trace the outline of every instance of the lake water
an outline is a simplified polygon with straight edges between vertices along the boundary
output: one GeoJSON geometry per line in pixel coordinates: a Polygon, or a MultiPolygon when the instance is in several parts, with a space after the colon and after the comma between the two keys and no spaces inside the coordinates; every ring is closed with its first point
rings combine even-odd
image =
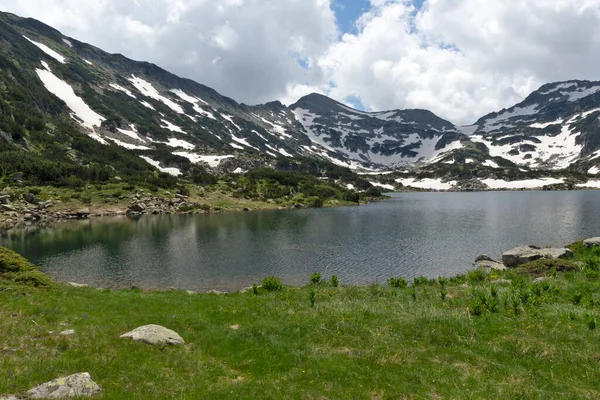
{"type": "Polygon", "coordinates": [[[291,285],[305,284],[313,272],[321,271],[325,279],[336,274],[342,283],[363,284],[386,281],[390,276],[425,277],[450,276],[467,271],[478,254],[485,253],[498,258],[503,251],[522,244],[536,244],[542,246],[558,246],[591,236],[600,236],[600,191],[567,192],[410,193],[393,195],[392,199],[358,207],[193,215],[108,218],[57,224],[54,228],[20,230],[1,234],[0,243],[24,255],[57,280],[85,283],[98,287],[124,288],[133,285],[146,289],[165,289],[170,287],[201,291],[212,290],[235,290],[260,282],[264,276],[274,275],[291,285]]]}

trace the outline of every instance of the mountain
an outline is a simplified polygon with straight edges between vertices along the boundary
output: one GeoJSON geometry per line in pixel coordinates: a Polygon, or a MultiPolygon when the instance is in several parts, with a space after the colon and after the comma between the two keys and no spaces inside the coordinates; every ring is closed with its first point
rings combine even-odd
{"type": "Polygon", "coordinates": [[[484,144],[489,150],[490,155],[506,159],[518,165],[539,169],[553,169],[576,168],[587,171],[591,174],[600,172],[597,167],[600,160],[600,82],[580,81],[568,81],[546,84],[531,94],[522,102],[510,108],[484,116],[472,126],[460,128],[464,133],[468,133],[472,142],[484,144]]]}
{"type": "Polygon", "coordinates": [[[399,169],[404,175],[433,177],[447,181],[486,178],[511,180],[549,170],[568,169],[574,173],[600,173],[600,82],[572,81],[544,85],[516,106],[482,117],[472,126],[458,127],[427,110],[396,110],[377,112],[363,112],[319,94],[305,96],[289,107],[276,101],[261,105],[243,105],[202,84],[176,76],[153,64],[131,60],[121,55],[112,54],[67,36],[36,20],[0,12],[0,150],[11,157],[4,167],[50,169],[55,176],[89,174],[90,165],[99,166],[96,174],[115,173],[146,177],[157,169],[165,174],[189,176],[204,171],[241,172],[257,166],[271,165],[283,158],[320,159],[367,173],[383,169],[399,169]],[[39,167],[49,158],[61,161],[60,167],[39,167]]]}

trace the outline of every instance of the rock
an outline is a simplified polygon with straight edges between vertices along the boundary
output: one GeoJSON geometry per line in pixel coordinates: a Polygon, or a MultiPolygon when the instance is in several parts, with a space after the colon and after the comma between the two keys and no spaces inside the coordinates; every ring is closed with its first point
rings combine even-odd
{"type": "Polygon", "coordinates": [[[56,399],[82,397],[92,397],[99,394],[101,391],[100,387],[94,382],[92,380],[88,372],[75,374],[64,378],[59,378],[47,383],[38,386],[30,390],[26,394],[27,398],[32,399],[56,399]]]}
{"type": "Polygon", "coordinates": [[[30,213],[25,213],[23,217],[25,221],[30,221],[34,219],[33,215],[30,213]]]}
{"type": "Polygon", "coordinates": [[[6,395],[8,396],[4,395],[6,396],[0,396],[0,400],[18,400],[20,399],[15,396],[11,395],[6,395]]]}
{"type": "Polygon", "coordinates": [[[600,246],[600,237],[595,237],[593,238],[585,239],[583,243],[585,247],[589,247],[600,246]]]}
{"type": "Polygon", "coordinates": [[[505,279],[499,279],[491,281],[491,284],[504,285],[502,284],[512,285],[512,281],[505,279]]]}
{"type": "Polygon", "coordinates": [[[124,334],[119,337],[124,338],[130,338],[135,341],[147,343],[153,345],[163,344],[172,345],[181,345],[185,343],[184,339],[180,335],[173,331],[164,327],[157,325],[152,325],[152,324],[136,328],[130,332],[124,334]]]}
{"type": "Polygon", "coordinates": [[[479,255],[475,260],[475,262],[486,261],[492,261],[497,262],[490,257],[490,256],[483,254],[481,255],[479,255]]]}
{"type": "Polygon", "coordinates": [[[502,259],[504,264],[508,267],[513,267],[543,258],[548,259],[555,259],[559,258],[563,259],[572,257],[573,253],[570,249],[564,248],[551,248],[541,249],[535,246],[523,246],[508,251],[504,253],[502,259]]]}
{"type": "Polygon", "coordinates": [[[189,290],[186,290],[186,293],[189,295],[194,295],[198,294],[197,292],[189,290]]]}
{"type": "Polygon", "coordinates": [[[212,291],[208,291],[207,294],[220,295],[224,295],[228,293],[226,292],[225,292],[214,290],[210,290],[212,291]]]}
{"type": "Polygon", "coordinates": [[[543,249],[539,250],[539,252],[542,256],[543,258],[550,259],[565,259],[573,257],[573,253],[570,249],[564,248],[546,248],[548,249],[543,249]]]}
{"type": "Polygon", "coordinates": [[[0,204],[6,205],[10,204],[9,196],[7,195],[0,195],[0,204]]]}
{"type": "Polygon", "coordinates": [[[43,202],[39,203],[38,208],[41,209],[46,209],[52,207],[53,203],[51,200],[50,200],[43,202]]]}
{"type": "Polygon", "coordinates": [[[500,270],[505,270],[507,269],[505,265],[493,259],[487,255],[479,255],[475,260],[474,264],[472,265],[476,268],[480,268],[500,270]]]}
{"type": "Polygon", "coordinates": [[[65,336],[69,336],[74,334],[77,332],[73,329],[68,329],[70,330],[66,330],[59,333],[59,335],[65,336]]]}
{"type": "Polygon", "coordinates": [[[28,194],[24,194],[23,197],[27,203],[32,204],[37,204],[38,202],[38,201],[35,195],[31,193],[26,193],[28,194]]]}
{"type": "Polygon", "coordinates": [[[502,260],[505,266],[510,267],[514,267],[518,265],[533,261],[542,258],[542,257],[539,253],[540,248],[535,246],[522,246],[510,250],[504,253],[502,257],[502,260]]]}
{"type": "Polygon", "coordinates": [[[69,282],[69,285],[73,287],[80,288],[88,287],[88,285],[86,284],[80,284],[72,282],[69,282]]]}
{"type": "Polygon", "coordinates": [[[534,279],[533,283],[536,283],[546,281],[551,279],[548,277],[539,277],[534,279]]]}
{"type": "Polygon", "coordinates": [[[83,208],[75,213],[78,218],[88,218],[90,214],[90,212],[89,208],[83,208]]]}
{"type": "Polygon", "coordinates": [[[2,204],[0,205],[2,209],[3,210],[9,212],[14,212],[18,211],[12,206],[8,204],[2,204]]]}
{"type": "Polygon", "coordinates": [[[143,203],[134,203],[134,204],[130,206],[129,210],[136,212],[144,212],[146,208],[143,203]]]}

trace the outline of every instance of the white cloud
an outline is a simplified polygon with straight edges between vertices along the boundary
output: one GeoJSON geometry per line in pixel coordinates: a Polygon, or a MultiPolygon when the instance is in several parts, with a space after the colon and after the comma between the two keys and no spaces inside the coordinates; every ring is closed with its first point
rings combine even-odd
{"type": "Polygon", "coordinates": [[[427,0],[420,11],[415,10],[408,1],[392,0],[371,0],[372,10],[362,15],[357,22],[358,33],[344,35],[339,42],[331,46],[318,62],[328,80],[335,84],[329,94],[337,99],[358,95],[367,108],[378,110],[393,108],[427,108],[456,123],[471,123],[484,114],[512,105],[543,84],[552,81],[572,79],[600,79],[600,71],[595,67],[600,61],[600,2],[587,0],[486,0],[484,4],[479,0],[427,0]]]}
{"type": "Polygon", "coordinates": [[[192,78],[242,102],[254,104],[278,99],[288,103],[312,91],[326,93],[340,101],[356,96],[368,109],[426,108],[456,123],[471,123],[484,114],[513,105],[545,82],[572,79],[600,80],[600,2],[595,0],[427,0],[419,11],[407,0],[370,0],[371,8],[356,21],[356,33],[339,36],[330,0],[30,0],[0,0],[0,9],[40,19],[69,35],[112,52],[119,52],[131,58],[153,62],[179,75],[192,78]]]}

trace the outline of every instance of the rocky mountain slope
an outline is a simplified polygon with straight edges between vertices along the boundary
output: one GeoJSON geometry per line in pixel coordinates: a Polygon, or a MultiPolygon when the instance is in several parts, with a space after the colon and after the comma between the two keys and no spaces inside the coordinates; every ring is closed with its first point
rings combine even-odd
{"type": "Polygon", "coordinates": [[[272,164],[278,158],[319,158],[364,172],[385,169],[400,169],[400,173],[449,181],[485,178],[509,180],[539,175],[540,171],[569,169],[573,173],[600,174],[600,82],[572,81],[545,85],[518,105],[483,117],[472,126],[458,127],[426,110],[396,110],[370,113],[356,110],[322,95],[310,94],[289,107],[277,102],[251,106],[238,103],[199,83],[178,77],[152,64],[130,60],[121,55],[113,55],[69,37],[35,20],[0,12],[0,97],[0,141],[3,151],[22,149],[38,154],[41,158],[60,155],[66,162],[88,160],[94,152],[111,153],[102,159],[108,168],[117,162],[121,169],[141,173],[155,169],[175,176],[191,174],[198,167],[227,172],[242,172],[254,166],[272,164]],[[49,142],[48,135],[58,135],[60,139],[49,142]]]}

